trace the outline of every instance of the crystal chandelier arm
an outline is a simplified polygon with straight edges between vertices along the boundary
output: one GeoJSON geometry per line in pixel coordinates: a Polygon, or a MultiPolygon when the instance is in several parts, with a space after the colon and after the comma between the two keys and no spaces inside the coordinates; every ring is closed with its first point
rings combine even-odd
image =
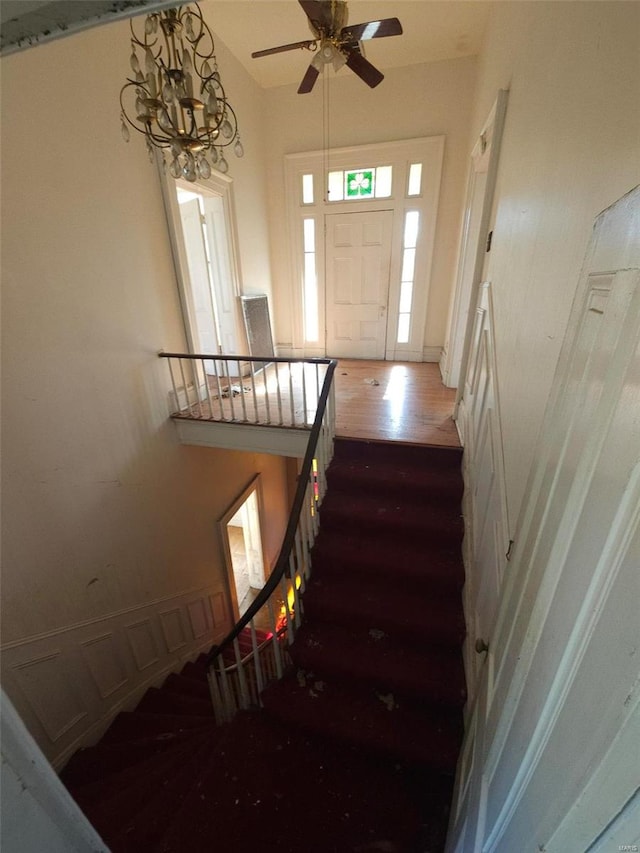
{"type": "Polygon", "coordinates": [[[189,180],[209,177],[212,164],[225,173],[229,168],[221,150],[233,144],[236,157],[243,157],[243,147],[239,138],[237,117],[227,98],[216,62],[214,37],[196,3],[149,14],[145,19],[143,35],[138,35],[131,22],[132,54],[130,60],[135,79],[128,77],[120,93],[123,138],[128,139],[128,126],[145,135],[150,153],[153,146],[171,150],[173,158],[169,170],[174,177],[182,176],[189,180]],[[211,162],[206,161],[207,152],[211,162]]]}

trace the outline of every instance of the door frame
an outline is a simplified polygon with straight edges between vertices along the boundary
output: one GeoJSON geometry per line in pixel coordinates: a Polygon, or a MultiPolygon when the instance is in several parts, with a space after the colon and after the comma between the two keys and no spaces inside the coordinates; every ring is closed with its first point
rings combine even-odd
{"type": "Polygon", "coordinates": [[[421,239],[418,245],[415,279],[423,284],[415,291],[412,304],[412,335],[408,344],[389,343],[391,337],[387,335],[386,360],[438,361],[441,354],[440,347],[425,348],[424,343],[445,141],[445,137],[441,135],[384,143],[299,153],[285,156],[285,192],[289,250],[289,295],[292,308],[292,342],[290,347],[279,347],[279,355],[298,357],[325,357],[324,335],[325,279],[325,214],[390,209],[394,211],[388,316],[388,328],[394,329],[397,325],[400,290],[404,212],[417,209],[422,215],[421,239]],[[327,201],[323,189],[326,171],[389,165],[393,166],[393,191],[391,197],[366,200],[327,201]],[[302,249],[303,219],[314,219],[320,333],[318,342],[306,342],[304,336],[303,303],[304,262],[302,249]],[[410,163],[423,163],[421,194],[413,196],[407,196],[410,163]],[[304,203],[302,195],[302,176],[311,173],[314,193],[314,203],[304,203]]]}
{"type": "MultiPolygon", "coordinates": [[[[456,283],[451,306],[447,339],[441,361],[441,372],[446,386],[462,389],[469,358],[469,339],[473,325],[473,308],[477,304],[479,288],[483,278],[483,271],[492,216],[498,166],[509,91],[501,89],[484,124],[471,153],[462,233],[457,266],[456,283]],[[477,196],[478,178],[479,174],[486,174],[484,189],[477,196]]],[[[456,401],[456,408],[460,401],[463,391],[459,391],[456,401]]]]}
{"type": "Polygon", "coordinates": [[[232,558],[227,532],[227,524],[251,495],[255,493],[258,512],[258,524],[260,533],[262,557],[266,582],[270,573],[265,546],[264,527],[263,523],[264,515],[264,507],[262,497],[262,481],[261,474],[257,473],[218,520],[217,526],[222,552],[229,605],[234,621],[238,621],[240,617],[237,598],[232,558]]]}
{"type": "MultiPolygon", "coordinates": [[[[191,295],[189,268],[182,230],[182,225],[176,189],[180,182],[168,175],[163,163],[161,152],[155,151],[156,161],[163,201],[185,333],[187,351],[192,354],[197,353],[197,342],[194,305],[191,295]]],[[[242,287],[241,271],[238,248],[237,223],[232,179],[214,170],[210,178],[192,183],[182,182],[185,188],[201,195],[210,195],[220,197],[223,203],[227,236],[232,290],[232,294],[236,308],[235,313],[236,334],[238,342],[244,342],[245,336],[238,308],[242,287]]]]}

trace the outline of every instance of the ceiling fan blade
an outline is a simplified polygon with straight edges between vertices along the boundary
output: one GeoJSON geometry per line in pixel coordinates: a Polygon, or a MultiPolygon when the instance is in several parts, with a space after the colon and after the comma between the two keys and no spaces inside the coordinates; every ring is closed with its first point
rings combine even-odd
{"type": "Polygon", "coordinates": [[[376,87],[384,79],[384,75],[377,69],[357,51],[349,50],[346,65],[369,86],[372,88],[376,87]]]}
{"type": "Polygon", "coordinates": [[[331,3],[321,0],[298,0],[299,3],[315,30],[321,29],[325,32],[329,32],[332,28],[333,18],[331,10],[331,3]]]}
{"type": "Polygon", "coordinates": [[[372,21],[354,25],[349,25],[343,28],[340,34],[341,38],[359,41],[383,37],[399,35],[403,34],[403,28],[398,18],[388,18],[383,20],[372,21]]]}
{"type": "Polygon", "coordinates": [[[319,70],[312,64],[310,64],[303,78],[297,91],[298,94],[310,93],[319,75],[319,70]]]}
{"type": "Polygon", "coordinates": [[[254,52],[251,55],[252,58],[257,58],[287,51],[298,49],[307,49],[311,50],[313,45],[315,44],[315,40],[306,40],[301,42],[292,43],[254,52]]]}

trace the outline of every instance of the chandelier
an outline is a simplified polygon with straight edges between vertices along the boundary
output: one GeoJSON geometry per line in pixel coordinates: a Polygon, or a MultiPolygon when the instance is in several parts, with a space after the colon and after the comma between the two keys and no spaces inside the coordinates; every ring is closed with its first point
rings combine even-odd
{"type": "Polygon", "coordinates": [[[138,34],[130,21],[132,50],[130,64],[135,78],[128,78],[120,93],[122,137],[128,142],[130,137],[129,126],[145,135],[150,161],[154,160],[154,148],[167,149],[170,159],[168,169],[173,178],[183,178],[190,182],[210,177],[212,166],[224,174],[230,169],[224,151],[231,145],[236,156],[241,158],[244,153],[238,130],[236,115],[227,98],[217,65],[213,35],[204,20],[198,3],[150,13],[145,19],[143,35],[138,34]]]}

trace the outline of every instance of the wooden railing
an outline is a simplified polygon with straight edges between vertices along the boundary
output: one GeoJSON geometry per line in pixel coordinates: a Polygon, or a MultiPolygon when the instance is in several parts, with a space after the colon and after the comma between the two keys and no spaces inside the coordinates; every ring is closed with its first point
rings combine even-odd
{"type": "Polygon", "coordinates": [[[168,362],[171,384],[171,413],[173,417],[220,422],[252,424],[309,429],[314,421],[323,383],[330,359],[310,359],[264,358],[230,355],[160,353],[168,362]]]}
{"type": "Polygon", "coordinates": [[[210,651],[208,678],[216,721],[221,724],[230,720],[238,710],[260,705],[260,694],[270,681],[281,678],[289,661],[287,650],[302,622],[304,589],[311,573],[311,550],[319,529],[319,509],[326,491],[326,470],[332,458],[335,429],[335,401],[333,380],[336,362],[329,359],[297,360],[161,353],[169,362],[175,410],[173,416],[193,419],[307,428],[310,432],[289,519],[278,560],[262,590],[223,641],[210,651]],[[238,391],[233,408],[233,386],[243,382],[247,387],[238,391]],[[256,405],[246,404],[245,396],[256,405]],[[231,396],[223,396],[227,387],[231,396]],[[257,404],[262,395],[263,406],[257,404]]]}

